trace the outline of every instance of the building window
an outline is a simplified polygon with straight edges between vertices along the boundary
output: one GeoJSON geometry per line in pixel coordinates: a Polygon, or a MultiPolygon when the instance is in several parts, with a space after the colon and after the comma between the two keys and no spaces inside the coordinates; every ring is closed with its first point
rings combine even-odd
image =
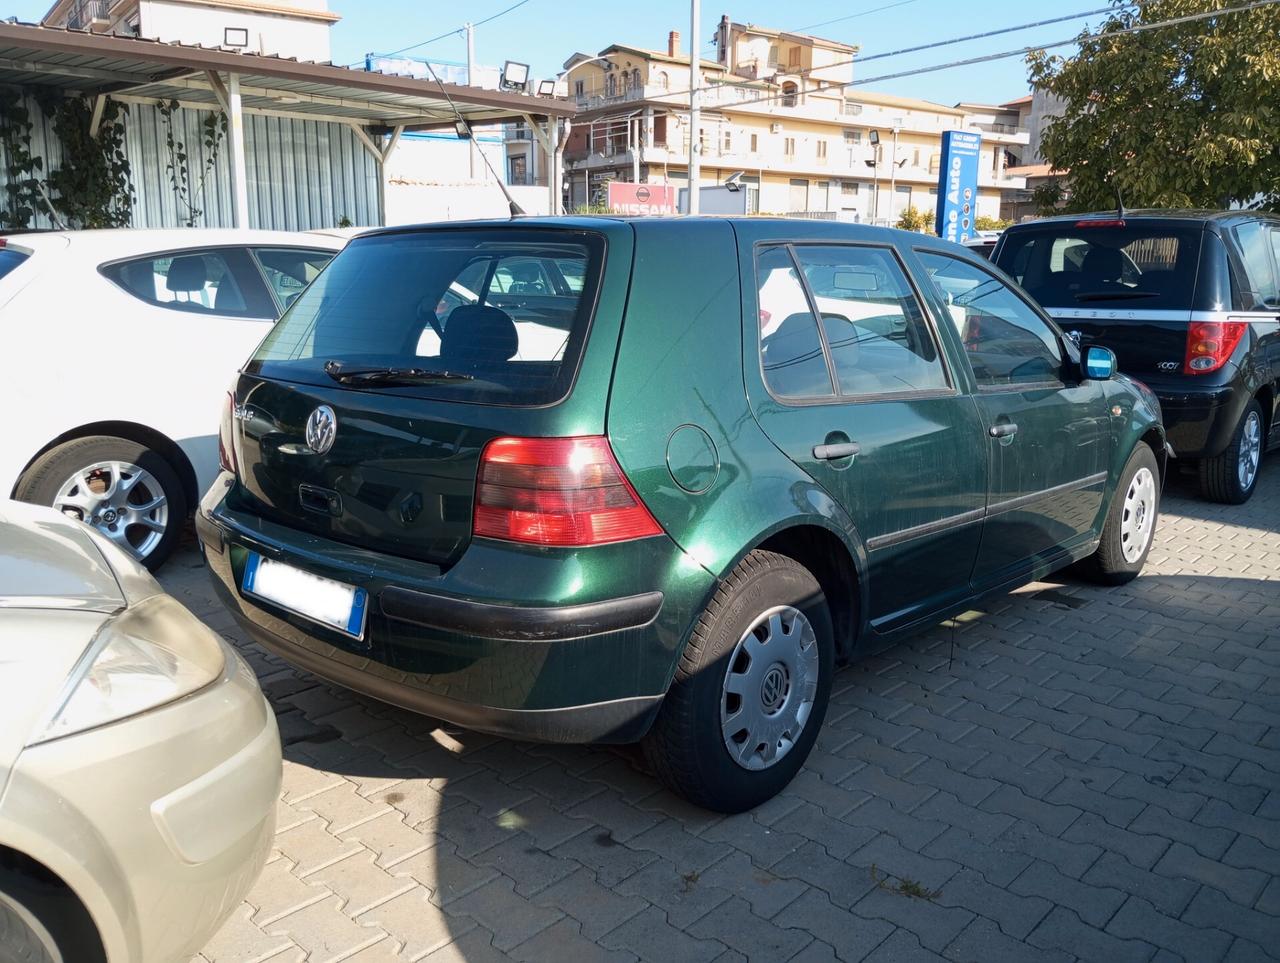
{"type": "Polygon", "coordinates": [[[843,104],[843,114],[849,116],[855,116],[862,114],[862,105],[851,100],[846,99],[843,104]]]}
{"type": "Polygon", "coordinates": [[[753,132],[750,136],[750,150],[752,154],[758,152],[758,135],[753,132]]]}
{"type": "Polygon", "coordinates": [[[862,140],[861,131],[853,129],[844,129],[843,134],[844,142],[846,146],[855,146],[860,145],[862,140]]]}
{"type": "Polygon", "coordinates": [[[855,181],[846,181],[841,181],[841,191],[842,195],[851,196],[857,196],[859,192],[859,184],[855,181]]]}
{"type": "Polygon", "coordinates": [[[782,84],[782,98],[781,103],[783,107],[792,107],[796,106],[798,90],[797,85],[793,82],[789,81],[782,84]]]}
{"type": "Polygon", "coordinates": [[[585,84],[583,80],[576,80],[574,83],[574,91],[575,97],[583,97],[585,93],[585,84]]]}
{"type": "Polygon", "coordinates": [[[666,90],[669,88],[669,80],[667,72],[659,70],[655,73],[654,78],[659,89],[666,90]]]}
{"type": "Polygon", "coordinates": [[[795,139],[792,137],[787,137],[784,141],[784,155],[790,158],[794,158],[795,154],[795,139]]]}
{"type": "Polygon", "coordinates": [[[918,148],[913,150],[913,157],[912,166],[918,168],[920,165],[920,159],[921,153],[918,148]]]}
{"type": "Polygon", "coordinates": [[[779,55],[779,48],[777,44],[770,44],[768,54],[768,66],[776,68],[776,67],[780,66],[779,55]]]}
{"type": "Polygon", "coordinates": [[[731,150],[731,131],[725,130],[722,135],[722,151],[728,154],[731,150]]]}
{"type": "Polygon", "coordinates": [[[799,46],[792,46],[788,52],[788,63],[789,67],[799,67],[801,63],[801,50],[799,46]]]}
{"type": "Polygon", "coordinates": [[[929,174],[938,174],[940,167],[940,153],[935,152],[930,155],[928,168],[929,174]]]}
{"type": "Polygon", "coordinates": [[[613,97],[617,95],[617,82],[616,75],[612,73],[608,73],[606,80],[606,96],[613,97]]]}
{"type": "Polygon", "coordinates": [[[636,68],[632,72],[632,89],[639,91],[643,89],[643,83],[640,69],[636,68]]]}
{"type": "Polygon", "coordinates": [[[827,157],[827,143],[825,139],[818,141],[816,145],[816,155],[819,160],[825,160],[827,157]]]}

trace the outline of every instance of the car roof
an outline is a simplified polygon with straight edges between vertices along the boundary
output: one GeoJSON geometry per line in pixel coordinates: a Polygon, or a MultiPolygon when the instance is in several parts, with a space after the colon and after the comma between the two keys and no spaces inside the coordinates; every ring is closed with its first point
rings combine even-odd
{"type": "Polygon", "coordinates": [[[1250,210],[1180,209],[1143,208],[1135,209],[1096,211],[1077,214],[1059,214],[1020,223],[1012,226],[1009,230],[1026,230],[1046,226],[1054,226],[1092,220],[1114,220],[1160,222],[1183,225],[1203,225],[1207,223],[1228,223],[1234,221],[1257,219],[1280,220],[1280,215],[1263,211],[1250,210]]]}
{"type": "Polygon", "coordinates": [[[9,234],[4,240],[8,244],[35,251],[65,247],[77,254],[114,258],[153,251],[165,251],[191,247],[209,247],[246,245],[302,247],[338,251],[346,244],[344,239],[316,233],[224,228],[152,229],[119,228],[76,231],[45,231],[9,234]]]}

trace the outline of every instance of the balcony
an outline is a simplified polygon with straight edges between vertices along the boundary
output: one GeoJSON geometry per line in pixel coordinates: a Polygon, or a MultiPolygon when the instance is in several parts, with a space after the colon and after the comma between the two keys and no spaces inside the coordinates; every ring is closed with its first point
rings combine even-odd
{"type": "Polygon", "coordinates": [[[67,16],[67,28],[77,30],[91,30],[95,32],[103,32],[108,28],[110,23],[109,8],[112,0],[78,0],[71,6],[67,16]]]}

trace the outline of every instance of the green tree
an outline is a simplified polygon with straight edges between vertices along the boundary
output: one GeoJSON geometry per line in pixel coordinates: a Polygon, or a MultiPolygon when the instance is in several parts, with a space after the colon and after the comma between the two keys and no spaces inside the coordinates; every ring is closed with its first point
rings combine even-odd
{"type": "Polygon", "coordinates": [[[934,219],[927,212],[920,210],[913,206],[908,206],[900,215],[896,224],[897,228],[918,233],[927,231],[931,233],[934,219]]]}
{"type": "Polygon", "coordinates": [[[975,229],[979,231],[1002,231],[1012,225],[1011,220],[997,218],[986,215],[981,215],[975,218],[974,225],[975,229]]]}
{"type": "Polygon", "coordinates": [[[1057,117],[1043,130],[1042,154],[1055,169],[1069,172],[1066,182],[1037,192],[1037,201],[1048,208],[1061,201],[1072,211],[1112,207],[1118,190],[1127,206],[1220,207],[1235,203],[1280,210],[1280,20],[1280,4],[1116,37],[1107,32],[1223,8],[1225,0],[1142,0],[1130,10],[1118,6],[1097,36],[1082,40],[1078,54],[1070,59],[1038,52],[1028,58],[1031,83],[1063,101],[1057,117]]]}

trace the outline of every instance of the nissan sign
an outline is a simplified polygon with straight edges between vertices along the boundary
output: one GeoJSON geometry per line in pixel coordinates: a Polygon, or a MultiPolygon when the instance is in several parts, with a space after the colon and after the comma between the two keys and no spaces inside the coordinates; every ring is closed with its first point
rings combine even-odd
{"type": "Polygon", "coordinates": [[[607,204],[611,213],[631,215],[673,215],[677,213],[677,203],[676,188],[672,186],[640,184],[612,181],[608,183],[607,204]]]}

